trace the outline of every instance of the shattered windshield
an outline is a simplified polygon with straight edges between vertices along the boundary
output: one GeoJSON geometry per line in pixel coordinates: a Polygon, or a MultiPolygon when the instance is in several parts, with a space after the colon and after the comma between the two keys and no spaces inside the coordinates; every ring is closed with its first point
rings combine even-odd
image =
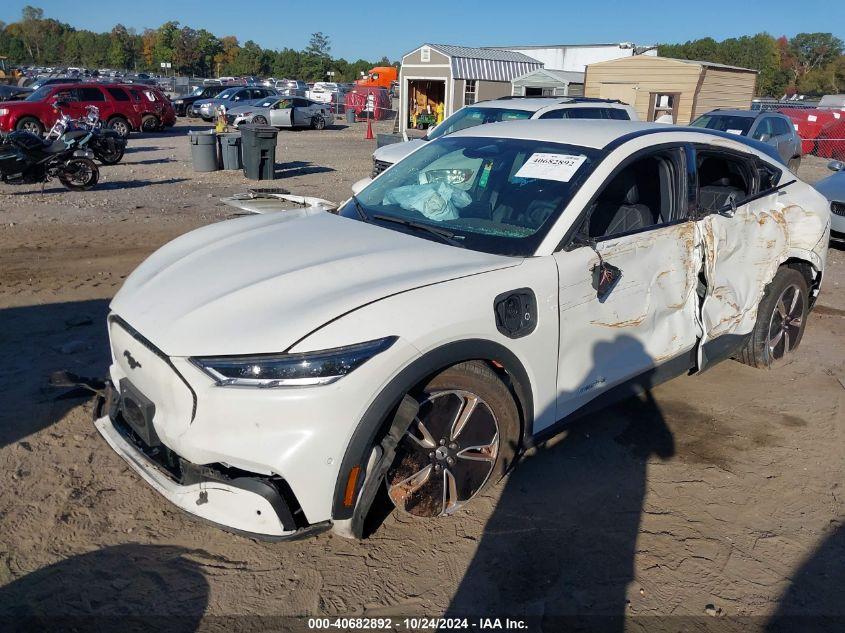
{"type": "MultiPolygon", "coordinates": [[[[408,223],[423,224],[451,237],[452,243],[476,250],[509,255],[531,255],[592,167],[599,152],[590,148],[532,140],[491,138],[446,137],[419,149],[380,176],[341,209],[343,217],[365,219],[395,230],[406,230],[408,223]]],[[[427,237],[423,232],[407,230],[413,234],[427,237]]]]}

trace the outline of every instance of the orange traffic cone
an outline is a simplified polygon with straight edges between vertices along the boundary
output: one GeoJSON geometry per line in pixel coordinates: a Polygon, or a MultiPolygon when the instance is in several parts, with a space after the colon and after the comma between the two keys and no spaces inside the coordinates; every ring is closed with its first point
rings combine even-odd
{"type": "Polygon", "coordinates": [[[368,121],[367,129],[366,131],[365,138],[366,140],[370,140],[374,139],[374,137],[372,129],[372,118],[368,117],[367,121],[368,121]]]}

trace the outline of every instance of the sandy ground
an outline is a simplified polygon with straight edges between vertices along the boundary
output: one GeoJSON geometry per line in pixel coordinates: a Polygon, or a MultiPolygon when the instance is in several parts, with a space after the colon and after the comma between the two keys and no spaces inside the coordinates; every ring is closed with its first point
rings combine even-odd
{"type": "MultiPolygon", "coordinates": [[[[794,626],[845,626],[845,473],[843,469],[845,388],[845,251],[831,250],[825,287],[794,362],[768,373],[728,361],[699,377],[674,379],[643,400],[630,400],[579,424],[535,454],[485,496],[452,518],[425,523],[392,514],[369,540],[355,543],[329,534],[298,542],[274,545],[234,536],[189,519],[144,485],[95,433],[89,400],[46,387],[49,372],[65,367],[83,375],[104,375],[108,364],[104,320],[108,302],[128,273],[156,247],[194,227],[231,217],[217,197],[243,190],[247,181],[238,172],[192,173],[184,124],[165,134],[134,137],[124,163],[102,169],[102,185],[90,193],[68,193],[57,184],[46,188],[0,186],[0,467],[5,476],[0,495],[0,617],[8,626],[29,615],[160,615],[175,627],[283,629],[305,624],[284,620],[214,619],[223,616],[495,614],[527,617],[551,631],[564,628],[557,616],[604,614],[609,620],[588,619],[585,627],[622,631],[622,615],[628,630],[688,630],[765,628],[775,616],[831,616],[794,626]]],[[[357,127],[280,133],[277,186],[340,202],[354,181],[369,174],[372,144],[357,127]]],[[[801,174],[811,181],[826,175],[823,161],[807,159],[801,174]]]]}

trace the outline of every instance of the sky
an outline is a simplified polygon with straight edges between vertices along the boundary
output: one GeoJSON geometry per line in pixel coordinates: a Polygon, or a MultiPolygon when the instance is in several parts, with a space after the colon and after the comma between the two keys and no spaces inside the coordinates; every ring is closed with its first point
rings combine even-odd
{"type": "Polygon", "coordinates": [[[0,21],[17,21],[26,3],[43,8],[46,16],[93,31],[108,31],[118,21],[139,31],[173,19],[194,28],[205,28],[218,36],[235,35],[241,43],[251,39],[266,48],[304,49],[312,32],[321,31],[332,39],[332,56],[354,60],[360,58],[375,61],[384,55],[394,61],[424,42],[470,46],[500,46],[631,42],[641,45],[663,42],[680,42],[707,36],[720,39],[766,31],[776,36],[828,30],[845,40],[845,4],[835,0],[805,1],[706,0],[702,2],[637,0],[586,0],[578,2],[536,0],[526,3],[502,0],[435,2],[387,2],[383,1],[287,0],[154,0],[109,2],[85,0],[3,0],[0,4],[0,21]]]}

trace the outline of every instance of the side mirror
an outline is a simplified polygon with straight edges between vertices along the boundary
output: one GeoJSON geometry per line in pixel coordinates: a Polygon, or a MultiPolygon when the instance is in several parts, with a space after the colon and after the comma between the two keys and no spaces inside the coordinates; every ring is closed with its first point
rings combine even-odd
{"type": "Polygon", "coordinates": [[[354,195],[357,195],[372,182],[373,179],[369,177],[366,177],[354,183],[351,188],[354,195]]]}
{"type": "Polygon", "coordinates": [[[830,171],[839,172],[845,170],[845,164],[841,161],[835,160],[830,162],[829,162],[827,166],[830,171]]]}
{"type": "Polygon", "coordinates": [[[737,211],[737,203],[735,194],[730,194],[725,205],[718,210],[718,214],[724,217],[729,218],[733,218],[737,211]]]}

